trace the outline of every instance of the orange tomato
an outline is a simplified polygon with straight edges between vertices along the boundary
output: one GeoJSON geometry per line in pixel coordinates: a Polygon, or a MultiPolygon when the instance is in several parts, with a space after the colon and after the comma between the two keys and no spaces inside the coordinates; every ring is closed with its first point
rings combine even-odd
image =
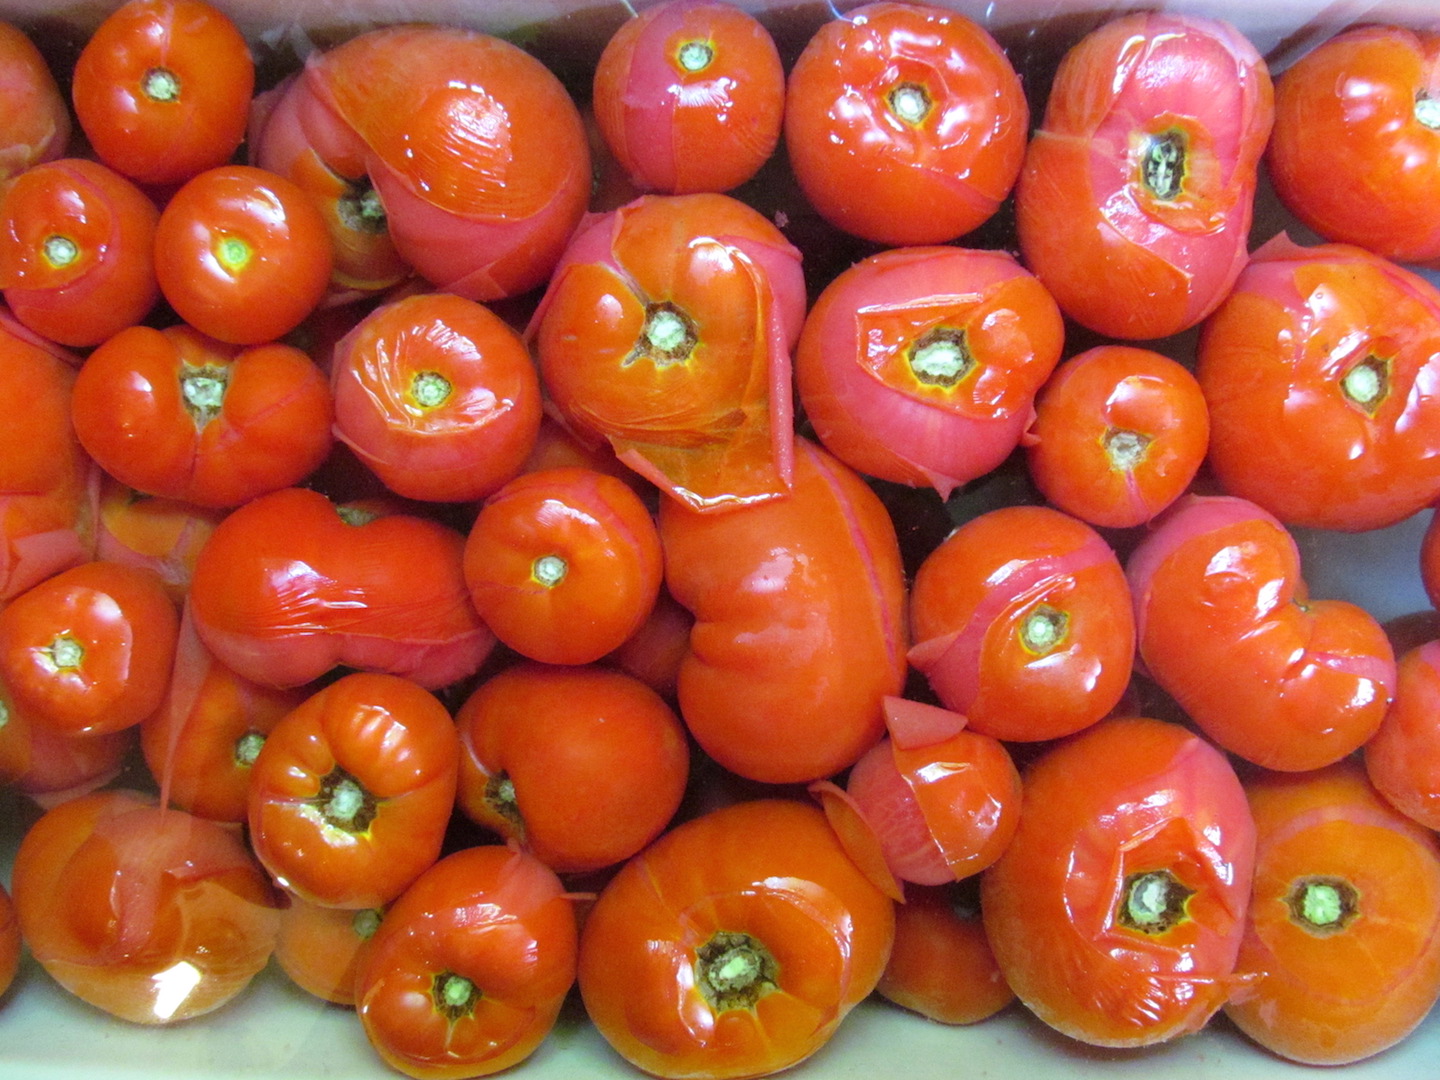
{"type": "Polygon", "coordinates": [[[1368,779],[1389,804],[1411,819],[1431,829],[1440,829],[1440,640],[1429,640],[1405,651],[1398,662],[1394,700],[1374,734],[1363,746],[1363,757],[1368,779]]]}
{"type": "Polygon", "coordinates": [[[190,503],[143,494],[108,475],[101,476],[96,522],[96,556],[100,559],[149,569],[160,577],[172,600],[178,605],[184,600],[199,552],[224,514],[223,510],[200,507],[190,503]]]}
{"type": "Polygon", "coordinates": [[[278,965],[296,986],[319,998],[341,1006],[354,1007],[355,987],[362,947],[374,934],[385,914],[380,909],[366,908],[356,910],[322,906],[291,894],[281,916],[274,957],[278,965]]]}

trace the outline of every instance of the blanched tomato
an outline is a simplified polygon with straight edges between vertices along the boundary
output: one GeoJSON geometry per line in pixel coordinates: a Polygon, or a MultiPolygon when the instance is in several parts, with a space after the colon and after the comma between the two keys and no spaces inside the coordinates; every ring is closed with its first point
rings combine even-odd
{"type": "Polygon", "coordinates": [[[27,34],[11,23],[0,21],[0,68],[7,75],[0,87],[0,184],[35,165],[64,154],[71,130],[70,110],[42,54],[27,34]]]}
{"type": "Polygon", "coordinates": [[[1405,651],[1398,661],[1394,700],[1372,737],[1363,746],[1363,758],[1369,780],[1389,804],[1411,819],[1431,829],[1440,830],[1440,640],[1432,639],[1405,651]]]}
{"type": "Polygon", "coordinates": [[[287,907],[282,911],[274,956],[277,964],[295,984],[314,996],[338,1005],[353,1007],[355,1003],[355,984],[362,947],[373,935],[383,917],[382,909],[366,908],[356,910],[323,906],[290,894],[287,907]]]}

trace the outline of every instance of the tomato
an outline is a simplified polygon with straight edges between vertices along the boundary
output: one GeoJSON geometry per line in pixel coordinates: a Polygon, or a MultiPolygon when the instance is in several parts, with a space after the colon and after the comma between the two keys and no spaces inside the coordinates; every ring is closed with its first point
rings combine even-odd
{"type": "Polygon", "coordinates": [[[575,978],[577,946],[575,913],[556,875],[530,855],[489,844],[447,856],[419,878],[389,910],[362,953],[356,983],[356,1008],[370,1043],[385,1062],[409,1077],[459,1079],[496,1073],[528,1058],[551,1031],[575,978]]]}
{"type": "Polygon", "coordinates": [[[1135,639],[1132,605],[1124,572],[1114,551],[1089,525],[1048,507],[1012,506],[989,511],[959,527],[924,560],[916,574],[910,600],[911,662],[947,707],[965,715],[974,731],[1008,740],[1033,741],[1068,735],[1098,721],[1117,704],[1129,683],[1135,639]]]}
{"type": "Polygon", "coordinates": [[[533,363],[520,335],[483,305],[457,296],[436,293],[412,296],[381,306],[365,317],[335,348],[330,370],[335,399],[335,432],[392,491],[413,499],[461,502],[487,497],[520,471],[536,439],[541,416],[541,389],[533,363]]]}
{"type": "Polygon", "coordinates": [[[846,232],[889,246],[945,243],[970,232],[991,217],[1010,192],[1023,161],[1030,113],[1020,80],[1002,48],[978,22],[930,4],[880,2],[862,5],[824,24],[811,38],[789,72],[783,135],[794,175],[809,202],[828,221],[846,232]]]}
{"type": "Polygon", "coordinates": [[[1134,527],[1150,521],[1187,491],[1205,459],[1209,440],[1209,416],[1204,396],[1194,375],[1179,362],[1152,350],[1108,344],[1090,349],[1062,363],[1037,397],[1035,419],[1025,437],[1026,461],[1033,481],[1050,503],[1090,524],[1110,528],[1134,527]]]}
{"type": "Polygon", "coordinates": [[[48,806],[102,786],[116,777],[134,746],[135,729],[129,728],[114,733],[70,735],[32,718],[28,709],[17,706],[4,681],[0,678],[0,784],[20,791],[42,806],[48,806]]]}
{"type": "Polygon", "coordinates": [[[12,984],[18,971],[22,953],[22,939],[18,921],[10,895],[3,885],[0,885],[0,996],[3,996],[12,984]]]}
{"type": "Polygon", "coordinates": [[[49,811],[27,831],[16,856],[11,890],[24,940],[34,958],[66,990],[99,1009],[135,1024],[163,1025],[208,1013],[232,1000],[266,964],[274,948],[279,916],[277,896],[236,832],[156,803],[150,797],[127,790],[107,790],[76,798],[49,811]]]}
{"type": "Polygon", "coordinates": [[[1440,831],[1440,640],[1431,640],[1405,651],[1398,661],[1394,700],[1374,734],[1363,746],[1363,762],[1370,782],[1390,805],[1421,825],[1440,831]]]}
{"type": "Polygon", "coordinates": [[[67,104],[42,54],[27,34],[11,23],[0,21],[0,69],[6,73],[0,87],[0,183],[5,182],[37,164],[54,159],[64,153],[71,131],[71,120],[67,104]]]}
{"type": "Polygon", "coordinates": [[[1394,654],[1382,627],[1365,610],[1344,601],[1311,599],[1302,576],[1298,547],[1280,522],[1256,505],[1235,497],[1188,495],[1175,504],[1133,551],[1127,563],[1138,633],[1138,654],[1149,674],[1215,743],[1253,763],[1275,770],[1302,771],[1329,765],[1362,746],[1379,726],[1393,696],[1396,680],[1394,654]]]}
{"type": "Polygon", "coordinates": [[[478,613],[500,640],[523,656],[553,664],[589,664],[622,645],[641,627],[656,603],[664,573],[660,540],[652,515],[632,489],[613,476],[581,468],[563,468],[522,474],[499,490],[482,507],[468,535],[464,555],[465,579],[478,613]]]}
{"type": "Polygon", "coordinates": [[[883,505],[857,474],[812,443],[798,439],[793,487],[789,498],[754,504],[720,514],[706,514],[668,498],[662,503],[659,520],[666,579],[672,596],[696,617],[678,679],[678,700],[684,722],[703,749],[728,769],[752,780],[798,783],[829,776],[851,764],[883,734],[882,700],[902,689],[906,670],[905,583],[894,527],[883,505]]]}
{"type": "Polygon", "coordinates": [[[1359,532],[1396,523],[1433,502],[1440,491],[1440,292],[1422,277],[1348,244],[1299,247],[1281,236],[1258,250],[1227,300],[1204,325],[1195,368],[1212,418],[1209,464],[1226,491],[1259,504],[1288,524],[1359,532]]]}
{"type": "Polygon", "coordinates": [[[663,584],[648,618],[620,647],[608,655],[605,660],[641,680],[668,700],[674,701],[677,690],[679,670],[689,646],[689,635],[694,623],[694,616],[675,600],[663,584]]]}
{"type": "Polygon", "coordinates": [[[373,936],[383,917],[383,910],[370,908],[356,910],[323,906],[291,895],[281,917],[274,958],[289,979],[302,989],[320,999],[346,1007],[355,1006],[355,985],[362,946],[373,936]]]}
{"type": "Polygon", "coordinates": [[[1222,753],[1181,726],[1147,718],[1107,719],[1042,754],[1026,771],[1019,829],[999,860],[981,878],[983,922],[1001,970],[1020,1000],[1045,1023],[1068,1036],[1097,1046],[1132,1047],[1156,1044],[1201,1029],[1238,985],[1232,974],[1244,929],[1255,855],[1255,829],[1239,779],[1222,753]]]}
{"type": "Polygon", "coordinates": [[[527,663],[501,671],[484,682],[466,699],[455,716],[461,740],[459,807],[472,820],[519,844],[559,873],[575,873],[608,867],[629,858],[660,834],[678,809],[688,778],[689,748],[678,716],[652,689],[623,672],[585,666],[561,667],[527,663]]]}
{"type": "Polygon", "coordinates": [[[729,191],[752,178],[770,157],[779,141],[784,111],[785,75],[776,45],[765,27],[746,11],[718,0],[671,0],[638,13],[621,25],[602,51],[593,76],[594,116],[609,148],[639,189],[674,194],[729,191]]]}
{"type": "Polygon", "coordinates": [[[1044,120],[1029,145],[1016,191],[1017,232],[1024,262],[1046,284],[1067,316],[1100,334],[1125,339],[1163,338],[1197,324],[1222,301],[1246,262],[1259,165],[1273,122],[1273,89],[1266,64],[1253,45],[1231,25],[1212,18],[1162,11],[1120,16],[1087,35],[1066,54],[1051,85],[1044,120]]]}
{"type": "Polygon", "coordinates": [[[184,600],[199,552],[224,514],[222,510],[202,508],[190,503],[143,494],[107,475],[101,478],[96,521],[96,557],[102,560],[143,567],[158,574],[172,600],[178,605],[184,600]]]}
{"type": "Polygon", "coordinates": [[[333,257],[323,219],[303,191],[285,178],[248,166],[222,166],[204,171],[186,182],[166,203],[155,232],[155,267],[161,292],[180,317],[202,333],[230,344],[248,345],[272,341],[294,329],[315,307],[328,287],[333,257]]]}
{"type": "Polygon", "coordinates": [[[1359,765],[1352,760],[1301,775],[1263,774],[1246,784],[1258,834],[1254,891],[1235,973],[1248,984],[1225,1009],[1227,1016],[1250,1038],[1284,1059],[1315,1065],[1346,1064],[1375,1055],[1401,1041],[1424,1020],[1440,997],[1440,847],[1434,834],[1389,807],[1368,784],[1359,765]]]}
{"type": "Polygon", "coordinates": [[[1015,448],[1031,418],[1033,398],[1061,356],[1063,325],[1059,309],[1043,286],[1007,253],[944,247],[913,247],[887,250],[856,263],[825,286],[807,316],[794,359],[797,392],[807,419],[825,447],[859,472],[912,486],[932,486],[943,499],[956,487],[996,469],[1015,448]]]}
{"type": "Polygon", "coordinates": [[[5,680],[16,705],[29,710],[35,721],[69,734],[114,732],[136,725],[159,707],[169,683],[178,633],[178,614],[158,577],[147,570],[92,560],[67,570],[31,588],[0,610],[0,678],[5,680]]]}
{"type": "Polygon", "coordinates": [[[97,156],[114,169],[146,185],[182,182],[205,170],[228,162],[243,138],[254,81],[254,66],[246,41],[227,14],[199,0],[127,0],[96,27],[75,63],[72,92],[76,116],[97,156]]]}
{"type": "Polygon", "coordinates": [[[628,1062],[656,1076],[726,1078],[766,1075],[802,1061],[826,1043],[854,1006],[874,989],[884,969],[894,938],[893,902],[854,867],[817,808],[798,802],[766,798],[716,810],[675,827],[624,866],[605,887],[583,926],[578,985],[589,1017],[606,1041],[628,1062]]]}
{"type": "Polygon", "coordinates": [[[332,402],[327,380],[306,354],[293,346],[277,343],[241,348],[213,340],[182,324],[161,330],[138,326],[120,331],[88,356],[76,380],[71,404],[75,431],[85,449],[112,477],[147,494],[213,508],[236,506],[256,496],[298,483],[318,468],[331,447],[332,402]]]}
{"type": "Polygon", "coordinates": [[[394,899],[438,857],[455,798],[460,744],[448,712],[435,696],[409,680],[384,673],[355,672],[320,689],[275,724],[251,766],[248,799],[249,834],[256,856],[282,887],[312,902],[351,909],[381,907],[394,899]]]}
{"type": "Polygon", "coordinates": [[[408,513],[375,513],[363,507],[334,503],[316,491],[288,487],[254,499],[224,518],[200,553],[191,582],[190,603],[199,637],[222,663],[254,682],[282,688],[302,685],[340,665],[407,676],[432,690],[475,673],[496,642],[471,605],[462,570],[464,536],[444,524],[408,513]]]}
{"type": "Polygon", "coordinates": [[[1266,158],[1274,187],[1287,209],[1324,239],[1358,245],[1400,262],[1425,262],[1440,258],[1440,220],[1429,194],[1440,181],[1440,119],[1433,101],[1440,92],[1440,34],[1391,25],[1370,25],[1345,29],[1308,51],[1278,76],[1275,88],[1275,125],[1266,158]]]}
{"type": "Polygon", "coordinates": [[[74,347],[92,346],[146,317],[158,298],[153,246],[159,213],[149,198],[123,176],[96,162],[66,158],[35,166],[9,184],[0,203],[0,285],[13,314],[27,327],[55,342],[74,347]]]}
{"type": "Polygon", "coordinates": [[[784,495],[790,481],[793,429],[790,353],[804,320],[805,290],[799,255],[775,226],[750,207],[726,195],[706,194],[644,197],[593,221],[572,241],[548,286],[530,330],[548,395],[563,421],[583,438],[608,440],[620,459],[672,496],[697,507],[722,509],[784,495]]]}

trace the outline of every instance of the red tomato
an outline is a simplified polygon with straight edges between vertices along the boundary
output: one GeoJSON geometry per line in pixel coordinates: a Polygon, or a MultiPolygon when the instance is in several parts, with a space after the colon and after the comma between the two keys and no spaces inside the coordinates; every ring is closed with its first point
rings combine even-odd
{"type": "Polygon", "coordinates": [[[1393,524],[1432,503],[1440,492],[1440,291],[1426,280],[1360,248],[1343,245],[1296,246],[1281,235],[1257,251],[1227,300],[1205,324],[1198,351],[1197,373],[1211,417],[1210,466],[1226,491],[1260,505],[1289,525],[1361,531],[1393,524]]]}
{"type": "Polygon", "coordinates": [[[69,734],[116,732],[138,724],[160,706],[170,680],[178,632],[178,615],[160,580],[150,571],[93,560],[71,568],[29,589],[0,610],[0,679],[4,679],[16,704],[29,711],[35,721],[69,734]]]}
{"type": "Polygon", "coordinates": [[[499,846],[479,846],[451,854],[422,875],[389,910],[361,954],[355,992],[357,1012],[372,1046],[385,1062],[405,1075],[423,1080],[458,1080],[500,1072],[528,1058],[550,1032],[576,976],[577,925],[572,903],[555,874],[531,856],[499,846]]]}
{"type": "Polygon", "coordinates": [[[0,70],[6,74],[0,85],[0,184],[42,162],[52,160],[64,153],[71,131],[71,120],[67,104],[43,56],[32,40],[15,25],[0,20],[0,70]]]}
{"type": "Polygon", "coordinates": [[[1119,17],[1086,36],[1066,54],[1051,86],[1044,121],[1030,143],[1016,192],[1017,225],[1022,256],[1072,319],[1106,336],[1132,339],[1161,338],[1197,324],[1223,300],[1246,261],[1259,162],[1273,123],[1273,89],[1264,59],[1234,27],[1214,19],[1172,12],[1146,12],[1119,17]]]}
{"type": "Polygon", "coordinates": [[[789,74],[783,131],[791,165],[805,197],[824,218],[846,232],[890,246],[944,243],[965,235],[991,217],[1010,192],[1023,161],[1030,111],[1019,79],[1000,45],[976,22],[932,4],[878,2],[864,5],[824,24],[807,44],[789,74]]]}
{"type": "Polygon", "coordinates": [[[1400,262],[1424,262],[1440,258],[1440,213],[1431,194],[1440,182],[1440,114],[1434,100],[1440,93],[1440,34],[1390,25],[1370,25],[1346,29],[1308,51],[1278,77],[1275,88],[1275,125],[1266,156],[1274,188],[1288,210],[1324,239],[1362,246],[1400,262]]]}
{"type": "Polygon", "coordinates": [[[414,295],[382,306],[372,312],[338,343],[329,369],[335,396],[335,432],[393,492],[414,499],[461,502],[487,497],[520,471],[535,442],[541,416],[541,392],[535,367],[520,335],[483,305],[451,294],[414,295]]]}
{"type": "Polygon", "coordinates": [[[678,809],[688,778],[689,749],[680,720],[659,695],[629,674],[600,668],[521,664],[490,677],[468,697],[455,716],[461,742],[459,808],[474,821],[519,844],[559,873],[583,872],[610,866],[629,858],[660,834],[678,809]]]}
{"type": "Polygon", "coordinates": [[[114,335],[88,357],[75,382],[72,400],[73,425],[82,445],[107,473],[138,491],[205,507],[232,507],[265,493],[296,484],[310,475],[326,457],[331,445],[332,403],[326,378],[301,349],[278,343],[243,348],[214,341],[185,325],[159,330],[136,325],[114,335]]]}
{"type": "Polygon", "coordinates": [[[854,472],[813,444],[799,440],[791,496],[718,514],[699,513],[670,498],[662,503],[659,520],[667,583],[675,599],[695,615],[689,650],[679,671],[678,698],[684,723],[707,753],[732,772],[764,782],[803,782],[829,776],[851,764],[883,734],[882,700],[902,689],[906,670],[905,583],[894,527],[881,502],[854,472]]]}
{"type": "Polygon", "coordinates": [[[257,857],[281,886],[314,903],[353,909],[380,907],[390,902],[438,858],[456,793],[460,744],[448,712],[435,696],[407,679],[380,673],[358,672],[343,677],[312,695],[272,727],[252,765],[248,796],[249,837],[257,857]]]}
{"type": "Polygon", "coordinates": [[[1343,601],[1309,599],[1295,542],[1279,521],[1254,504],[1236,498],[1189,495],[1180,500],[1133,551],[1126,565],[1135,607],[1139,655],[1148,672],[1209,737],[1225,749],[1266,768],[1293,772],[1318,768],[1341,759],[1363,745],[1380,724],[1396,686],[1394,654],[1382,628],[1365,610],[1343,601]]]}
{"type": "Polygon", "coordinates": [[[604,889],[584,924],[580,947],[579,985],[587,1013],[603,1037],[629,1062],[658,1077],[704,1076],[718,1080],[766,1075],[802,1061],[826,1043],[854,1006],[875,989],[894,939],[893,902],[854,867],[818,809],[802,803],[770,799],[743,803],[712,812],[675,827],[621,869],[604,889]]]}
{"type": "Polygon", "coordinates": [[[1001,739],[1027,741],[1055,738],[1081,730],[1108,714],[1122,697],[1130,679],[1135,640],[1134,618],[1126,576],[1114,551],[1088,524],[1047,507],[1013,506],[989,511],[959,527],[924,560],[915,576],[910,605],[911,648],[908,658],[947,707],[966,716],[973,730],[1001,739]]]}
{"type": "Polygon", "coordinates": [[[1390,805],[1421,825],[1440,831],[1440,640],[1431,640],[1406,651],[1399,660],[1393,702],[1373,735],[1363,746],[1363,760],[1369,780],[1390,805]]]}
{"type": "Polygon", "coordinates": [[[622,24],[605,46],[593,75],[593,102],[596,120],[610,150],[639,189],[673,194],[728,191],[751,179],[769,159],[779,140],[784,112],[785,75],[776,45],[765,27],[746,11],[719,0],[671,0],[640,12],[622,24]]]}
{"type": "Polygon", "coordinates": [[[1204,395],[1190,369],[1160,353],[1128,346],[1112,345],[1094,347],[1064,362],[1038,395],[1035,418],[1025,438],[1027,466],[1036,487],[1058,508],[1098,527],[1133,528],[1151,520],[1187,491],[1204,460],[1209,442],[1209,417],[1204,395]]]}
{"type": "Polygon", "coordinates": [[[13,982],[18,971],[22,953],[22,939],[19,924],[9,892],[0,883],[0,996],[4,995],[13,982]]]}
{"type": "Polygon", "coordinates": [[[631,488],[612,476],[579,467],[524,473],[495,493],[482,507],[467,537],[464,555],[465,580],[479,614],[502,642],[528,658],[555,664],[589,664],[617,648],[638,631],[654,607],[661,585],[663,566],[660,540],[652,515],[631,488]]]}
{"type": "Polygon", "coordinates": [[[530,328],[547,393],[565,423],[583,438],[608,440],[622,461],[675,497],[697,507],[722,509],[783,495],[791,480],[793,428],[790,353],[804,320],[805,290],[799,255],[775,226],[747,205],[721,194],[645,197],[598,218],[576,235],[552,278],[530,328]]]}
{"type": "Polygon", "coordinates": [[[132,727],[114,733],[71,735],[55,730],[49,725],[32,719],[28,710],[17,706],[4,682],[0,679],[0,785],[9,786],[25,794],[42,806],[48,806],[98,788],[116,777],[134,746],[135,731],[132,727]]]}
{"type": "Polygon", "coordinates": [[[278,965],[296,986],[321,999],[346,1007],[355,1006],[355,985],[362,947],[375,933],[383,917],[382,910],[370,908],[356,910],[322,906],[292,895],[282,913],[274,956],[278,965]]]}
{"type": "Polygon", "coordinates": [[[223,520],[200,553],[191,582],[190,603],[199,637],[221,662],[252,681],[275,687],[300,686],[341,665],[407,676],[433,690],[474,674],[494,646],[494,638],[474,611],[462,571],[464,536],[439,522],[405,513],[374,514],[365,508],[337,505],[316,491],[289,488],[253,499],[223,520]]]}
{"type": "Polygon", "coordinates": [[[75,64],[72,93],[77,119],[98,156],[114,169],[144,184],[163,184],[184,181],[206,169],[227,163],[243,138],[254,81],[254,65],[242,34],[225,13],[199,0],[128,0],[97,26],[75,64]]]}
{"type": "Polygon", "coordinates": [[[161,1025],[202,1015],[230,1002],[269,961],[278,929],[278,898],[238,834],[222,825],[159,806],[147,795],[112,789],[77,798],[53,808],[28,830],[16,856],[11,887],[24,941],[39,964],[66,990],[99,1009],[136,1024],[161,1025]]]}
{"type": "Polygon", "coordinates": [[[1370,787],[1357,763],[1347,762],[1301,775],[1261,775],[1246,784],[1258,834],[1254,890],[1235,972],[1247,985],[1225,1009],[1227,1017],[1259,1044],[1284,1059],[1317,1065],[1340,1065],[1370,1057],[1405,1039],[1430,1013],[1440,996],[1440,847],[1434,834],[1395,811],[1370,787]]]}
{"type": "Polygon", "coordinates": [[[199,552],[224,514],[221,510],[202,508],[190,503],[145,495],[107,475],[101,478],[96,515],[96,555],[98,559],[146,568],[159,575],[172,600],[178,605],[184,600],[199,552]]]}
{"type": "Polygon", "coordinates": [[[0,203],[0,281],[6,302],[21,323],[52,341],[75,347],[92,346],[146,317],[158,298],[153,246],[159,213],[148,197],[121,175],[100,164],[79,159],[62,159],[33,167],[10,183],[0,203]]]}
{"type": "Polygon", "coordinates": [[[689,647],[689,635],[694,623],[694,616],[676,601],[663,585],[648,618],[621,646],[607,657],[607,661],[641,680],[668,700],[674,701],[677,692],[679,670],[689,647]]]}
{"type": "Polygon", "coordinates": [[[248,166],[219,166],[192,177],[170,198],[161,214],[155,235],[155,267],[161,292],[180,317],[202,333],[228,343],[246,345],[273,341],[297,327],[316,306],[328,287],[333,255],[323,219],[303,191],[285,178],[248,166]]]}
{"type": "Polygon", "coordinates": [[[1043,286],[1007,253],[946,247],[919,247],[883,251],[851,266],[825,286],[807,316],[794,360],[797,391],[806,416],[824,446],[859,472],[912,486],[931,486],[945,499],[955,488],[997,468],[1017,446],[1033,414],[1033,398],[1060,359],[1064,329],[1059,309],[1043,286]]]}
{"type": "Polygon", "coordinates": [[[1000,968],[1021,1001],[1049,1026],[1083,1042],[1116,1048],[1150,1045],[1201,1029],[1238,985],[1232,974],[1245,925],[1255,853],[1255,828],[1239,781],[1223,753],[1180,726],[1146,718],[1108,719],[1045,752],[1026,772],[1019,830],[999,860],[982,877],[981,903],[985,927],[1000,968]]]}

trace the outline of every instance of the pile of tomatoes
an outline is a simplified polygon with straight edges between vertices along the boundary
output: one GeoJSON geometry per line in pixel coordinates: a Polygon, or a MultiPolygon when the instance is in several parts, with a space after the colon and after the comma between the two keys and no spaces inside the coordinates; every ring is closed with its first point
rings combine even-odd
{"type": "MultiPolygon", "coordinates": [[[[0,24],[0,772],[25,820],[0,913],[0,994],[27,951],[45,978],[113,1017],[159,1027],[222,1009],[267,968],[344,1009],[381,1060],[410,1077],[482,1076],[526,1061],[572,1000],[619,1056],[657,1077],[764,1076],[808,1058],[872,995],[944,1024],[976,1024],[1011,1005],[1082,1045],[1132,1049],[1192,1035],[1220,1016],[1283,1060],[1342,1065],[1387,1051],[1425,1022],[1440,994],[1440,621],[1433,608],[1384,625],[1360,605],[1309,595],[1295,529],[1369,533],[1428,513],[1440,496],[1440,292],[1415,267],[1440,265],[1440,38],[1393,26],[1340,27],[1277,71],[1227,22],[1163,11],[1077,17],[1065,36],[994,37],[963,8],[881,0],[793,21],[715,0],[624,5],[578,64],[566,19],[512,36],[430,23],[346,27],[330,36],[245,35],[222,0],[128,0],[78,42],[0,24]]],[[[1440,526],[1415,555],[1429,598],[1440,603],[1440,526]]]]}

